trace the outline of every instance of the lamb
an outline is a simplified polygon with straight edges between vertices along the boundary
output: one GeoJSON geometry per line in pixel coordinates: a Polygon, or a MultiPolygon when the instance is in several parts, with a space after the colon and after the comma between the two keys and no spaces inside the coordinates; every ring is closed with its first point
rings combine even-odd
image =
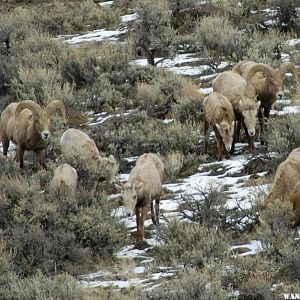
{"type": "Polygon", "coordinates": [[[63,154],[65,155],[67,159],[74,159],[78,162],[82,169],[103,178],[110,183],[114,182],[118,169],[118,164],[116,160],[112,154],[108,157],[101,157],[96,145],[94,141],[85,133],[77,129],[71,128],[64,132],[60,140],[60,142],[63,154]]]}
{"type": "Polygon", "coordinates": [[[63,195],[69,196],[74,198],[76,193],[77,182],[78,176],[76,170],[68,164],[65,163],[60,165],[55,169],[53,178],[52,179],[50,185],[49,191],[49,195],[52,197],[63,195]]]}
{"type": "Polygon", "coordinates": [[[260,65],[264,67],[266,71],[257,72],[254,76],[250,79],[251,83],[254,88],[257,95],[257,99],[262,102],[258,114],[260,125],[260,140],[261,144],[265,144],[264,130],[265,124],[268,120],[271,108],[276,99],[282,99],[284,94],[283,90],[284,88],[284,84],[285,74],[289,71],[291,71],[294,82],[295,87],[299,87],[299,82],[297,70],[294,64],[290,62],[284,62],[280,65],[278,69],[275,69],[270,66],[266,64],[259,64],[253,61],[241,61],[232,69],[239,74],[244,78],[248,80],[247,78],[251,69],[254,70],[253,67],[260,65]]]}
{"type": "Polygon", "coordinates": [[[204,121],[205,143],[205,154],[209,153],[208,152],[208,141],[211,129],[213,127],[217,143],[218,161],[222,160],[223,151],[224,145],[226,150],[225,155],[226,158],[230,158],[229,152],[232,146],[234,133],[235,123],[235,117],[233,107],[231,103],[228,98],[217,92],[212,92],[209,96],[205,98],[203,103],[204,115],[204,121]]]}
{"type": "MultiPolygon", "coordinates": [[[[237,140],[238,142],[240,128],[242,124],[245,129],[246,134],[248,138],[248,142],[251,149],[254,150],[254,139],[257,117],[259,107],[261,102],[256,100],[256,96],[255,91],[253,87],[250,82],[251,78],[250,75],[247,81],[241,76],[237,73],[232,71],[225,71],[220,74],[214,79],[213,84],[213,90],[222,94],[228,98],[232,104],[234,111],[237,124],[236,133],[231,151],[232,153],[234,150],[234,145],[237,140]]],[[[258,68],[259,69],[250,74],[252,76],[258,71],[262,70],[258,68]]]]}
{"type": "Polygon", "coordinates": [[[65,112],[65,107],[62,101],[58,100],[49,103],[47,107],[43,108],[35,102],[30,100],[25,100],[18,103],[12,103],[8,105],[1,115],[0,124],[0,136],[2,143],[4,156],[7,156],[10,141],[17,145],[15,160],[19,162],[21,169],[24,165],[24,161],[23,159],[25,150],[35,152],[36,158],[36,166],[44,165],[45,156],[50,136],[51,114],[58,110],[61,114],[64,124],[66,119],[65,112]]]}
{"type": "Polygon", "coordinates": [[[286,160],[279,165],[277,169],[270,193],[265,202],[266,207],[276,199],[280,199],[284,201],[290,201],[293,205],[295,216],[293,223],[296,226],[300,224],[300,147],[293,150],[289,155],[286,160]]]}
{"type": "Polygon", "coordinates": [[[136,247],[142,248],[148,245],[144,240],[144,222],[148,213],[149,207],[151,208],[151,216],[153,224],[155,225],[159,224],[159,203],[162,192],[162,180],[164,167],[159,157],[152,153],[146,153],[139,157],[134,168],[131,171],[128,181],[122,185],[122,189],[121,196],[123,200],[127,214],[132,215],[135,208],[137,228],[136,247]],[[155,199],[155,212],[153,205],[155,199]]]}

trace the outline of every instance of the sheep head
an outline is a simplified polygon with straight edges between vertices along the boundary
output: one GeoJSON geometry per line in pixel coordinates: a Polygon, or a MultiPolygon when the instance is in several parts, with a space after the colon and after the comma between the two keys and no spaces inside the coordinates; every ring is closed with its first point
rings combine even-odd
{"type": "Polygon", "coordinates": [[[59,113],[62,119],[64,125],[66,125],[66,112],[64,103],[60,100],[52,100],[47,106],[45,109],[46,112],[50,115],[52,115],[56,113],[59,113]]]}
{"type": "Polygon", "coordinates": [[[15,117],[17,120],[22,110],[27,109],[31,111],[31,115],[30,119],[31,125],[34,129],[36,134],[39,135],[42,140],[47,141],[49,140],[50,136],[50,122],[51,122],[49,114],[38,104],[35,102],[30,100],[27,100],[20,102],[17,107],[15,113],[15,117]]]}
{"type": "Polygon", "coordinates": [[[228,122],[224,121],[220,122],[222,123],[216,124],[216,127],[221,137],[227,151],[230,151],[232,146],[233,139],[234,133],[235,121],[233,121],[230,125],[228,122]]]}
{"type": "Polygon", "coordinates": [[[50,137],[50,122],[51,124],[50,116],[44,111],[40,114],[36,114],[34,111],[32,117],[33,121],[33,125],[35,132],[39,134],[43,141],[48,141],[50,137]]]}
{"type": "Polygon", "coordinates": [[[144,184],[140,181],[136,181],[133,183],[128,182],[122,185],[122,191],[121,193],[126,212],[127,215],[130,216],[133,214],[139,195],[143,193],[143,188],[144,184]]]}
{"type": "Polygon", "coordinates": [[[260,106],[261,102],[259,101],[256,102],[247,98],[243,98],[239,101],[239,105],[241,113],[249,135],[254,137],[255,133],[255,129],[257,120],[258,110],[260,106]]]}
{"type": "Polygon", "coordinates": [[[251,68],[247,76],[247,84],[251,84],[252,77],[258,72],[262,72],[262,74],[259,80],[263,80],[265,81],[266,93],[273,95],[278,99],[282,99],[284,94],[283,92],[284,82],[284,76],[281,75],[282,71],[278,71],[274,70],[271,66],[262,63],[258,63],[251,68]]]}
{"type": "Polygon", "coordinates": [[[118,171],[118,165],[117,161],[113,155],[109,155],[111,156],[103,158],[99,156],[99,157],[96,158],[95,171],[99,173],[101,173],[102,177],[104,177],[109,183],[113,182],[118,171]]]}

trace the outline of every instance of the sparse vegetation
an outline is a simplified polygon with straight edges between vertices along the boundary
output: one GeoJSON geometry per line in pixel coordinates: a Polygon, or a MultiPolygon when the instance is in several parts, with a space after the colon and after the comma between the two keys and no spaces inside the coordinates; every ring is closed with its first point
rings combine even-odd
{"type": "MultiPolygon", "coordinates": [[[[299,38],[300,18],[296,1],[234,0],[211,1],[135,0],[118,0],[99,6],[104,1],[56,0],[40,1],[8,0],[0,4],[0,112],[11,102],[30,99],[44,106],[54,99],[64,100],[70,127],[79,127],[93,138],[101,153],[114,155],[119,160],[121,173],[129,173],[133,163],[129,158],[136,157],[146,152],[158,153],[165,164],[165,181],[180,184],[184,177],[197,173],[199,164],[212,162],[215,152],[209,157],[203,155],[203,96],[198,87],[209,87],[213,77],[202,80],[201,76],[228,69],[236,62],[246,59],[278,66],[287,53],[298,66],[300,62],[299,46],[287,42],[293,38],[299,38]],[[182,52],[194,55],[193,64],[200,69],[204,63],[210,67],[195,75],[179,76],[158,64],[182,52]],[[120,42],[106,40],[72,45],[65,41],[74,35],[91,31],[96,29],[126,29],[128,33],[118,36],[120,42]],[[137,12],[137,20],[123,21],[120,16],[137,12]],[[137,58],[146,58],[147,66],[136,63],[137,58]],[[273,13],[267,13],[266,8],[271,8],[273,13]]],[[[32,158],[21,171],[10,156],[7,160],[0,156],[0,299],[102,299],[106,300],[147,299],[220,299],[244,300],[255,299],[282,299],[282,293],[298,293],[300,278],[299,242],[289,224],[293,212],[290,203],[275,202],[273,206],[265,208],[255,204],[246,208],[238,205],[234,208],[226,206],[230,193],[227,186],[212,186],[193,194],[181,193],[177,212],[179,217],[172,220],[164,217],[155,232],[161,243],[150,249],[145,255],[155,257],[146,272],[150,273],[161,265],[174,267],[174,274],[158,283],[145,290],[141,286],[115,290],[114,287],[84,290],[78,281],[81,275],[120,263],[115,254],[132,240],[131,232],[114,209],[121,205],[120,199],[107,200],[107,196],[116,192],[116,187],[93,176],[87,170],[79,171],[79,182],[76,197],[48,197],[49,185],[55,167],[66,160],[61,153],[59,141],[63,131],[58,121],[54,121],[55,130],[47,156],[47,169],[33,170],[34,163],[32,158]],[[261,252],[244,257],[237,255],[252,249],[231,249],[231,245],[242,243],[255,239],[261,246],[261,252]],[[259,214],[264,223],[258,220],[259,214]]],[[[271,175],[292,150],[300,145],[299,114],[285,116],[271,116],[268,123],[266,148],[259,148],[260,156],[254,155],[238,173],[245,176],[243,185],[270,183],[271,177],[261,182],[259,173],[267,170],[271,175]]],[[[227,168],[220,164],[206,164],[204,172],[226,176],[227,168]]],[[[166,199],[176,202],[174,194],[166,189],[166,199]]],[[[265,197],[254,193],[248,196],[257,201],[265,197]]],[[[297,105],[299,88],[291,93],[297,105]]],[[[178,69],[189,63],[184,61],[176,65],[178,69]]],[[[278,109],[285,104],[276,104],[278,109]]]]}

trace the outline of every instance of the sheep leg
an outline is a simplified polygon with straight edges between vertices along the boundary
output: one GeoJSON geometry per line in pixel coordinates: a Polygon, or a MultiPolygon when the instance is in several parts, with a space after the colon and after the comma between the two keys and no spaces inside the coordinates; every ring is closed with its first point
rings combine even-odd
{"type": "Polygon", "coordinates": [[[293,205],[294,215],[294,227],[298,226],[300,223],[300,199],[297,197],[294,201],[293,205]]]}
{"type": "Polygon", "coordinates": [[[264,145],[264,119],[263,114],[261,106],[258,111],[258,117],[260,128],[260,141],[261,145],[264,145]]]}
{"type": "Polygon", "coordinates": [[[261,131],[262,131],[261,138],[261,145],[263,145],[267,144],[267,141],[265,137],[265,131],[267,130],[267,126],[270,113],[271,107],[272,106],[269,106],[264,108],[264,112],[262,116],[263,120],[262,118],[261,131]]]}
{"type": "Polygon", "coordinates": [[[157,216],[155,211],[154,210],[154,204],[152,200],[151,203],[151,218],[154,225],[157,225],[157,216]]]}
{"type": "Polygon", "coordinates": [[[10,141],[8,140],[4,140],[2,141],[3,151],[3,155],[6,156],[7,156],[9,145],[10,141]]]}
{"type": "Polygon", "coordinates": [[[159,206],[160,198],[156,198],[158,199],[155,199],[155,208],[156,220],[158,226],[159,224],[159,218],[160,210],[159,206]]]}
{"type": "Polygon", "coordinates": [[[239,122],[235,122],[237,123],[236,130],[236,142],[240,142],[240,135],[241,125],[241,121],[237,121],[239,122]]]}
{"type": "Polygon", "coordinates": [[[209,121],[208,123],[205,119],[204,122],[204,129],[205,141],[204,150],[204,154],[208,154],[208,146],[209,138],[211,130],[209,125],[209,121]]]}
{"type": "Polygon", "coordinates": [[[25,149],[20,145],[18,144],[17,146],[15,159],[18,163],[19,161],[20,167],[21,168],[23,168],[24,164],[24,159],[23,161],[24,153],[25,149]]]}
{"type": "Polygon", "coordinates": [[[136,208],[136,212],[137,230],[137,239],[135,247],[138,249],[142,249],[147,247],[150,245],[145,241],[144,240],[144,222],[147,216],[149,206],[147,206],[140,208],[136,208]]]}
{"type": "Polygon", "coordinates": [[[221,161],[222,160],[223,152],[223,143],[220,135],[217,129],[215,127],[214,130],[216,138],[217,146],[217,151],[218,161],[221,161]]]}
{"type": "Polygon", "coordinates": [[[236,139],[236,135],[238,123],[240,121],[235,121],[234,130],[232,145],[230,152],[231,156],[232,155],[234,154],[236,139]]]}
{"type": "Polygon", "coordinates": [[[141,227],[140,236],[140,240],[143,241],[144,239],[144,222],[147,216],[148,212],[148,206],[144,206],[146,207],[142,207],[141,212],[141,216],[140,229],[141,227]]]}
{"type": "Polygon", "coordinates": [[[247,128],[244,122],[243,121],[243,125],[245,132],[248,142],[250,149],[252,152],[254,149],[254,138],[255,138],[254,136],[250,136],[248,132],[247,128]]]}
{"type": "Polygon", "coordinates": [[[37,167],[42,166],[44,166],[44,164],[46,153],[46,149],[44,149],[36,151],[36,165],[37,167]]]}
{"type": "Polygon", "coordinates": [[[139,244],[141,241],[141,209],[143,208],[137,207],[135,209],[136,215],[137,231],[136,244],[139,244]]]}

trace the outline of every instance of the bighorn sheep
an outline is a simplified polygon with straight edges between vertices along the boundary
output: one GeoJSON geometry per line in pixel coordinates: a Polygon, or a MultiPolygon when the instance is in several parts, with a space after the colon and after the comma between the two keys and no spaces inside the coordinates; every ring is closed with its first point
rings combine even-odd
{"type": "Polygon", "coordinates": [[[155,225],[159,223],[159,201],[162,194],[162,181],[164,170],[164,166],[159,157],[152,153],[146,153],[139,157],[134,168],[131,171],[128,181],[122,185],[122,189],[121,193],[127,214],[132,215],[135,208],[137,228],[136,248],[141,248],[148,244],[144,240],[144,223],[150,206],[151,209],[151,216],[153,224],[155,225]],[[154,209],[153,202],[155,199],[155,212],[154,209]]]}
{"type": "Polygon", "coordinates": [[[96,175],[103,178],[110,183],[114,180],[118,170],[118,164],[116,160],[112,154],[108,158],[104,157],[101,157],[96,145],[94,141],[85,133],[77,129],[72,128],[65,131],[62,136],[60,140],[62,151],[67,158],[75,159],[80,165],[84,170],[87,170],[96,175]]]}
{"type": "Polygon", "coordinates": [[[0,124],[0,135],[3,147],[3,153],[5,157],[7,154],[10,141],[17,145],[15,160],[19,162],[21,168],[24,165],[23,158],[25,150],[32,151],[36,153],[36,165],[43,165],[50,136],[50,130],[51,116],[55,111],[59,111],[65,125],[66,120],[65,111],[65,107],[62,101],[58,100],[55,100],[49,103],[47,107],[43,108],[35,102],[30,100],[25,100],[18,103],[12,103],[8,105],[1,115],[0,124]]]}
{"type": "Polygon", "coordinates": [[[258,110],[260,105],[260,101],[256,101],[256,96],[255,91],[253,87],[250,82],[251,78],[257,71],[255,70],[247,80],[247,81],[241,76],[237,73],[232,71],[227,71],[223,72],[216,77],[213,82],[213,90],[222,94],[228,98],[232,104],[235,114],[236,122],[237,120],[236,132],[231,152],[233,152],[234,148],[235,141],[237,141],[239,137],[239,133],[241,125],[245,128],[245,132],[248,138],[249,145],[252,151],[254,148],[254,143],[253,139],[255,134],[255,130],[258,110]]]}
{"type": "Polygon", "coordinates": [[[230,157],[228,151],[230,151],[232,146],[234,133],[235,123],[235,117],[233,107],[231,103],[228,98],[221,94],[216,92],[212,92],[209,96],[205,98],[203,103],[204,115],[204,121],[205,143],[205,154],[209,153],[208,152],[208,143],[211,127],[213,127],[217,143],[218,159],[219,161],[222,160],[223,152],[225,145],[225,157],[228,158],[230,157]]]}
{"type": "Polygon", "coordinates": [[[252,68],[258,65],[262,66],[261,72],[257,72],[251,79],[251,83],[254,88],[257,95],[257,99],[262,102],[258,114],[260,125],[260,131],[261,129],[260,138],[261,144],[265,143],[264,131],[265,123],[268,120],[271,108],[276,99],[282,99],[284,94],[284,84],[285,74],[289,71],[291,72],[294,82],[295,86],[298,87],[299,85],[298,73],[296,68],[294,64],[290,62],[284,62],[280,65],[278,69],[275,69],[270,66],[266,64],[260,64],[253,61],[241,61],[232,69],[239,74],[244,78],[247,79],[251,70],[256,70],[252,68]],[[262,69],[265,68],[265,71],[262,69]]]}
{"type": "Polygon", "coordinates": [[[265,205],[269,204],[276,199],[280,199],[286,201],[290,201],[293,205],[295,215],[294,224],[295,226],[300,224],[300,147],[294,149],[289,155],[286,160],[279,165],[276,172],[269,196],[266,200],[265,205]]]}
{"type": "Polygon", "coordinates": [[[76,170],[68,164],[65,163],[60,165],[55,169],[53,177],[50,184],[49,190],[49,194],[52,198],[53,197],[61,195],[67,195],[65,196],[75,197],[77,184],[77,180],[78,178],[76,170]]]}

